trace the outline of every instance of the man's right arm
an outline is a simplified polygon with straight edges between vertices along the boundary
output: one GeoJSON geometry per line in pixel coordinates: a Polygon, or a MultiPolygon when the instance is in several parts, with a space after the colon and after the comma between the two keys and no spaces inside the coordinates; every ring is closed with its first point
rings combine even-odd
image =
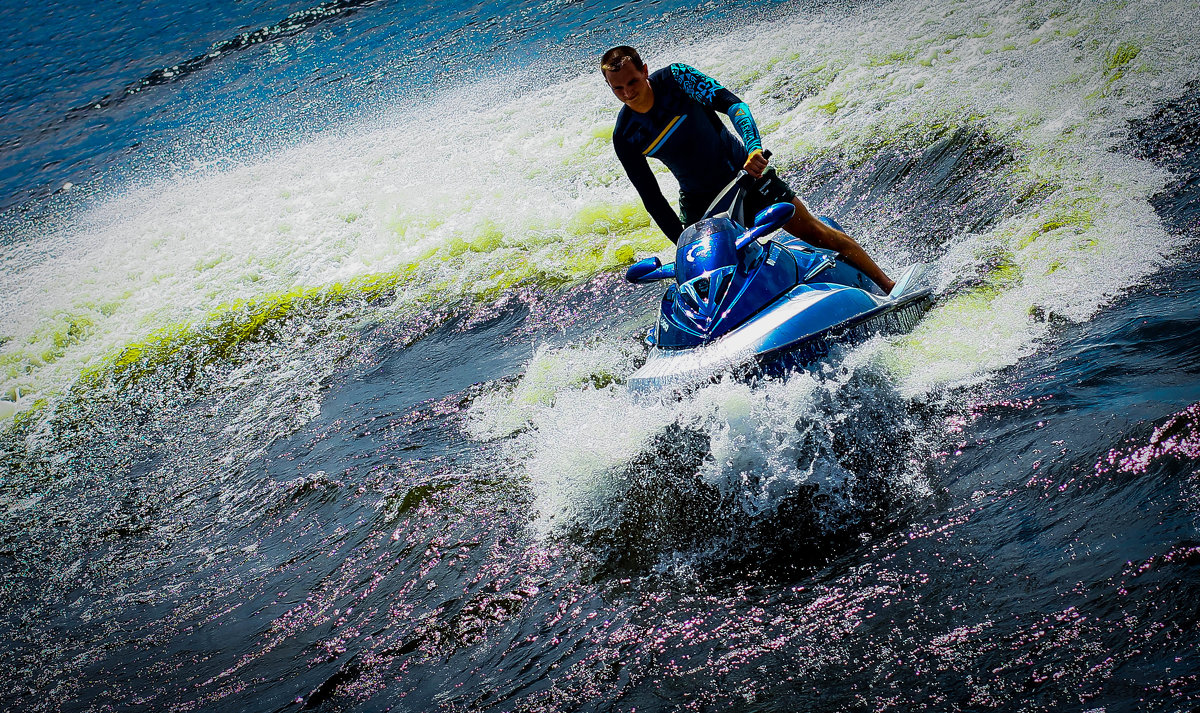
{"type": "Polygon", "coordinates": [[[613,140],[617,156],[638,193],[647,211],[662,231],[673,243],[677,241],[683,229],[681,221],[663,194],[645,156],[617,138],[613,140]]]}

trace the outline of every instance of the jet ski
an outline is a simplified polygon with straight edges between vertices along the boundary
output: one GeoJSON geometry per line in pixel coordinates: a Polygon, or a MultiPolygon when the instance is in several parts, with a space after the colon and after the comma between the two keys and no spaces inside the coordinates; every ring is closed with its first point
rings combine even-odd
{"type": "MultiPolygon", "coordinates": [[[[904,272],[889,295],[864,274],[839,258],[836,252],[814,247],[780,230],[795,213],[795,205],[780,202],[761,211],[747,227],[742,214],[742,196],[751,178],[743,172],[717,197],[703,219],[688,227],[678,239],[674,262],[663,265],[657,256],[640,260],[627,269],[626,280],[638,284],[673,279],[662,298],[657,321],[646,336],[650,349],[647,361],[627,381],[631,391],[681,390],[712,381],[729,371],[776,376],[810,364],[828,354],[832,344],[858,342],[876,333],[896,333],[910,330],[933,303],[930,289],[919,287],[921,266],[915,265],[904,272]]],[[[832,217],[818,216],[822,223],[843,230],[832,217]]]]}

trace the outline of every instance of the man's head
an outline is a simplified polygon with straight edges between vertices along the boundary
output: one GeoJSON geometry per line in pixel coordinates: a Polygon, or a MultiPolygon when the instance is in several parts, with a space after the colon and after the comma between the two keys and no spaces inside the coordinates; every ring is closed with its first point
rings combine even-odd
{"type": "Polygon", "coordinates": [[[623,45],[612,48],[605,52],[601,59],[601,68],[605,73],[619,71],[627,62],[632,62],[635,68],[645,71],[645,65],[636,49],[630,46],[623,45]]]}
{"type": "Polygon", "coordinates": [[[648,66],[643,62],[636,48],[622,45],[608,50],[601,59],[601,68],[605,78],[615,96],[632,109],[641,113],[649,111],[653,104],[653,93],[648,80],[648,66]]]}

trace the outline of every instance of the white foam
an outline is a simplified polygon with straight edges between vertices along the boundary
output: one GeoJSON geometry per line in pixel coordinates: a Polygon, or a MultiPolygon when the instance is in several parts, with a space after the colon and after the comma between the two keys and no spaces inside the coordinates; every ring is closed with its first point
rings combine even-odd
{"type": "MultiPolygon", "coordinates": [[[[852,430],[886,449],[907,420],[901,397],[887,380],[880,378],[869,357],[850,356],[841,367],[751,386],[731,379],[702,388],[683,399],[650,400],[632,395],[621,388],[565,388],[554,394],[553,401],[525,407],[523,424],[527,426],[509,442],[508,457],[524,469],[535,495],[535,529],[545,537],[566,529],[603,530],[609,526],[629,488],[629,463],[646,458],[646,449],[672,424],[703,435],[709,450],[696,477],[715,488],[751,518],[768,515],[806,483],[824,488],[827,493],[842,489],[857,476],[839,464],[834,441],[852,430]]],[[[488,423],[507,408],[497,400],[481,400],[472,405],[473,419],[488,423]]],[[[916,496],[929,491],[917,466],[893,476],[916,496]]],[[[851,502],[831,505],[838,516],[855,507],[851,502]]]]}
{"type": "Polygon", "coordinates": [[[542,344],[525,367],[521,380],[511,389],[505,389],[481,396],[473,405],[467,427],[471,435],[482,440],[491,440],[512,435],[530,426],[539,411],[556,405],[561,396],[583,390],[600,388],[626,377],[633,369],[635,355],[627,343],[601,342],[593,345],[573,346],[557,349],[542,344]]]}

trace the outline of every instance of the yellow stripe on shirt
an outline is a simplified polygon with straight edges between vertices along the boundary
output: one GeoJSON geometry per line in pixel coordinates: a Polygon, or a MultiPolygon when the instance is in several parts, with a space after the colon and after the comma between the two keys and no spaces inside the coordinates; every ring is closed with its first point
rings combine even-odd
{"type": "Polygon", "coordinates": [[[643,155],[649,155],[672,129],[683,117],[682,115],[675,117],[654,140],[643,152],[643,155]]]}

